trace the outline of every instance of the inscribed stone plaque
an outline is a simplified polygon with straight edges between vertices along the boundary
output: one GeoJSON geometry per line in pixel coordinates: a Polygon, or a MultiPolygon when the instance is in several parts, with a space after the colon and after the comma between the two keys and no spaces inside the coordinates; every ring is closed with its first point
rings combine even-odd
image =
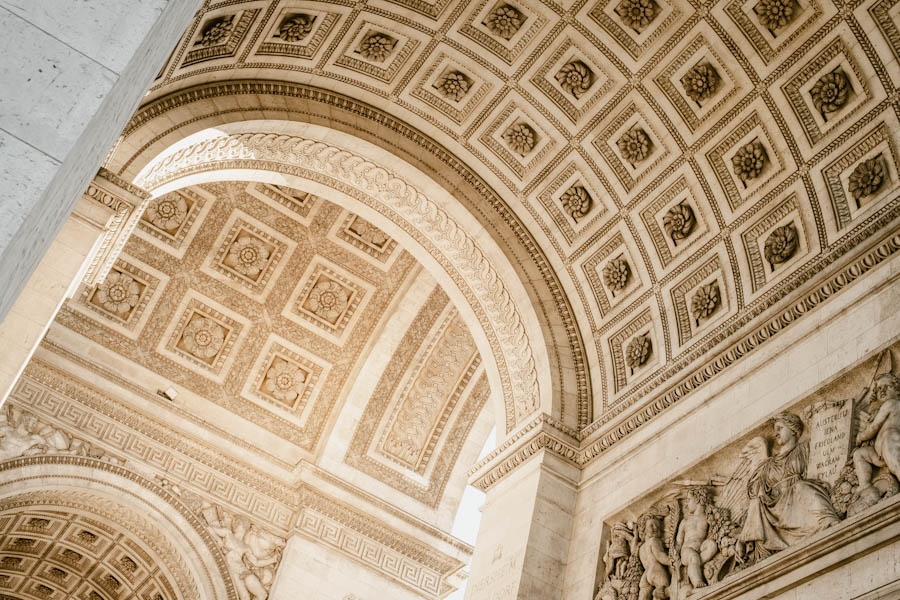
{"type": "Polygon", "coordinates": [[[821,402],[809,407],[806,412],[810,433],[810,449],[807,476],[811,479],[818,479],[833,485],[844,465],[849,455],[852,438],[851,433],[853,400],[848,400],[832,402],[821,402]]]}

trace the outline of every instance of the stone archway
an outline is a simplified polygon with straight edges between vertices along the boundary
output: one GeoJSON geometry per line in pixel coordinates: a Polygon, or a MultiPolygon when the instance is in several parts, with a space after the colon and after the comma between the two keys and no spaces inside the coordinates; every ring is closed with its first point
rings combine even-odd
{"type": "Polygon", "coordinates": [[[10,576],[10,584],[40,585],[53,590],[49,583],[90,598],[105,597],[98,590],[124,598],[137,597],[155,600],[178,600],[190,598],[238,600],[238,595],[228,573],[224,557],[200,519],[184,505],[176,495],[126,468],[108,462],[79,456],[41,455],[0,462],[0,518],[8,527],[4,549],[8,554],[9,572],[23,574],[10,576]],[[89,565],[93,565],[90,580],[78,573],[86,573],[89,565]]]}
{"type": "MultiPolygon", "coordinates": [[[[498,285],[508,289],[519,288],[505,300],[473,311],[484,311],[481,317],[505,320],[511,301],[530,340],[532,359],[515,358],[501,361],[516,367],[502,376],[512,378],[497,388],[532,384],[542,377],[538,393],[518,405],[509,397],[504,399],[508,432],[538,407],[573,430],[588,423],[591,417],[591,399],[587,360],[572,311],[546,258],[505,201],[463,163],[427,137],[386,114],[342,96],[314,88],[291,83],[233,82],[200,86],[148,104],[134,118],[107,161],[108,168],[131,181],[168,150],[176,151],[187,137],[211,127],[224,131],[246,121],[264,119],[291,126],[318,122],[345,139],[357,140],[350,146],[355,149],[361,141],[383,161],[365,161],[396,166],[401,163],[430,182],[421,188],[429,200],[442,195],[448,203],[437,203],[444,211],[433,215],[437,229],[447,226],[446,217],[465,212],[476,229],[477,249],[502,266],[492,271],[504,275],[499,278],[485,271],[477,277],[483,281],[473,286],[498,291],[498,285]],[[524,368],[530,369],[537,364],[536,375],[520,376],[524,368]]],[[[521,334],[507,335],[498,335],[513,356],[522,354],[521,334]]],[[[246,178],[252,170],[266,169],[266,164],[240,165],[246,178]]],[[[269,133],[273,138],[286,133],[285,129],[249,132],[245,129],[242,133],[269,133]]],[[[466,219],[455,219],[458,232],[467,233],[466,219]]],[[[468,253],[466,242],[452,252],[460,256],[468,253]]],[[[499,368],[492,384],[502,383],[499,368]]],[[[234,155],[233,160],[248,160],[252,157],[234,155]]],[[[205,169],[195,165],[193,175],[205,169]]],[[[219,160],[219,169],[225,168],[224,161],[219,160]]]]}
{"type": "Polygon", "coordinates": [[[134,183],[157,194],[204,181],[246,179],[297,187],[352,208],[401,241],[407,249],[436,275],[465,315],[470,329],[483,331],[485,335],[477,337],[498,402],[496,416],[508,432],[540,408],[552,414],[556,410],[546,349],[538,318],[530,304],[522,300],[528,294],[521,282],[511,275],[513,268],[487,233],[469,213],[462,209],[448,192],[419,171],[385,151],[346,134],[313,125],[273,121],[250,121],[206,130],[184,139],[159,155],[138,174],[134,183]]]}

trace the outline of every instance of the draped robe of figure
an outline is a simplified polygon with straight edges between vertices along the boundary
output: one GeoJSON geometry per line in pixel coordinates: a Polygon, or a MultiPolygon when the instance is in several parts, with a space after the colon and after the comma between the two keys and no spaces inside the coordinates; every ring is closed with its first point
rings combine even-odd
{"type": "Polygon", "coordinates": [[[798,443],[791,448],[768,458],[757,467],[748,483],[749,503],[746,519],[739,540],[759,542],[769,551],[779,551],[840,521],[833,507],[826,486],[817,481],[805,479],[808,455],[808,445],[798,443]]]}

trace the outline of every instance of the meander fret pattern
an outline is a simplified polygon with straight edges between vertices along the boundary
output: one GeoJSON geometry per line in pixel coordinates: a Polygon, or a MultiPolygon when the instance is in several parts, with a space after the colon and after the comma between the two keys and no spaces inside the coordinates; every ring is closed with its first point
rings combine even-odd
{"type": "Polygon", "coordinates": [[[610,419],[742,329],[792,289],[889,224],[898,213],[900,100],[897,90],[898,14],[891,0],[808,1],[780,12],[778,2],[593,0],[568,3],[398,0],[390,3],[326,3],[298,6],[284,1],[207,3],[154,83],[148,100],[215,78],[301,79],[387,110],[432,136],[505,195],[522,221],[535,224],[533,233],[557,270],[590,354],[593,409],[594,422],[610,419]]]}
{"type": "Polygon", "coordinates": [[[176,600],[177,596],[171,585],[145,549],[131,536],[94,519],[77,514],[49,508],[45,509],[11,510],[0,514],[0,595],[30,600],[176,600]]]}

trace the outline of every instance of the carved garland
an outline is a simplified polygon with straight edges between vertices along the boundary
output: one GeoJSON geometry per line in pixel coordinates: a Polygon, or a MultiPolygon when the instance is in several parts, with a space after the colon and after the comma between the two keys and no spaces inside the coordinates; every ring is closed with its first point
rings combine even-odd
{"type": "Polygon", "coordinates": [[[476,314],[488,338],[499,367],[507,418],[507,432],[539,407],[539,391],[533,350],[517,307],[499,275],[473,238],[440,207],[408,183],[382,168],[344,149],[303,138],[260,133],[246,133],[213,139],[181,149],[154,166],[138,183],[145,187],[153,189],[191,173],[222,169],[264,169],[290,173],[329,185],[348,193],[361,190],[367,196],[358,198],[396,219],[402,214],[416,231],[407,231],[423,242],[420,232],[426,232],[430,242],[440,247],[430,251],[441,263],[452,259],[455,269],[466,275],[466,282],[473,286],[460,286],[473,305],[481,307],[476,314]]]}

